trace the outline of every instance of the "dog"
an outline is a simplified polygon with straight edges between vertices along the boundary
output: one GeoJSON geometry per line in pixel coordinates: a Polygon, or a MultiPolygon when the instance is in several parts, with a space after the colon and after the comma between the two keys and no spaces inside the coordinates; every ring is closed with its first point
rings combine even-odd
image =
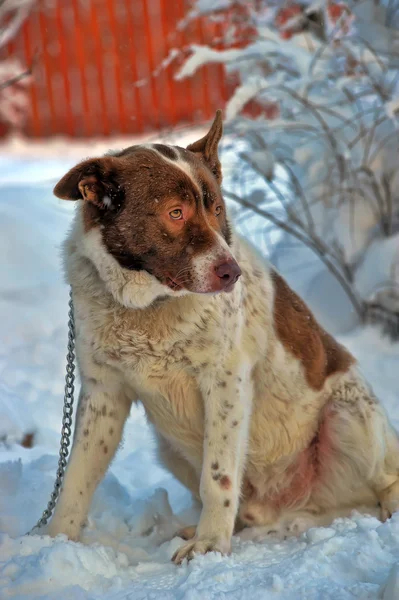
{"type": "Polygon", "coordinates": [[[73,228],[65,244],[65,267],[72,290],[75,314],[77,359],[82,383],[73,444],[62,490],[47,532],[52,536],[63,533],[78,541],[94,492],[116,452],[132,403],[141,401],[156,438],[160,462],[203,504],[198,525],[181,534],[187,539],[173,557],[175,564],[210,551],[230,553],[233,531],[255,526],[262,530],[296,534],[312,525],[325,525],[355,509],[370,512],[385,520],[399,507],[398,438],[377,398],[359,373],[354,357],[319,325],[305,303],[290,288],[282,277],[231,229],[221,191],[222,171],[217,148],[222,135],[222,118],[219,110],[207,134],[186,148],[158,144],[138,145],[81,162],[67,173],[53,189],[56,197],[78,202],[73,228]]]}

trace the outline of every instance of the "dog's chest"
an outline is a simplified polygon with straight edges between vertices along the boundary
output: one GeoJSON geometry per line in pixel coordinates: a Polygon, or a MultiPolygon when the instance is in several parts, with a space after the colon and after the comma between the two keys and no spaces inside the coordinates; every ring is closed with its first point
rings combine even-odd
{"type": "Polygon", "coordinates": [[[193,454],[193,462],[201,451],[203,435],[204,405],[198,382],[201,372],[213,365],[220,356],[223,338],[218,327],[218,321],[215,316],[198,314],[182,315],[152,314],[148,316],[132,314],[128,311],[113,312],[87,327],[87,331],[82,333],[86,339],[90,337],[90,344],[93,361],[111,367],[119,372],[121,378],[132,392],[132,397],[138,398],[143,404],[150,421],[159,432],[189,457],[193,454]]]}
{"type": "Polygon", "coordinates": [[[118,371],[121,377],[132,386],[151,390],[155,387],[163,387],[166,381],[171,378],[176,379],[177,375],[184,373],[185,377],[195,376],[204,362],[203,355],[216,355],[219,351],[218,336],[201,315],[183,316],[160,311],[142,312],[116,309],[100,313],[93,310],[79,312],[79,338],[84,344],[94,363],[118,371]]]}

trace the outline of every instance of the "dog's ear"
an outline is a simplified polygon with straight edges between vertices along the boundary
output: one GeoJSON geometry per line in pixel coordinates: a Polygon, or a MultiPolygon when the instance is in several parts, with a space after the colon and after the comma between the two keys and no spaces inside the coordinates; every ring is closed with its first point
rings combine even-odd
{"type": "Polygon", "coordinates": [[[92,203],[101,209],[116,208],[120,205],[121,199],[122,191],[115,179],[115,175],[117,171],[116,158],[112,157],[97,158],[85,160],[74,167],[58,182],[53,191],[58,198],[70,200],[75,200],[82,199],[92,203]]]}
{"type": "Polygon", "coordinates": [[[223,133],[222,112],[219,108],[216,112],[214,120],[210,129],[204,137],[187,146],[187,150],[201,155],[201,158],[204,160],[215,176],[220,185],[222,178],[221,166],[218,155],[218,145],[223,133]]]}

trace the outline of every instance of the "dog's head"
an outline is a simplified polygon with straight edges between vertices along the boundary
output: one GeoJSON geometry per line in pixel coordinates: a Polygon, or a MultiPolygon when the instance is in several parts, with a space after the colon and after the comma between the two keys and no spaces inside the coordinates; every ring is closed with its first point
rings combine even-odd
{"type": "MultiPolygon", "coordinates": [[[[100,243],[99,253],[105,252],[115,260],[115,267],[131,273],[143,272],[150,275],[146,280],[149,286],[153,285],[154,292],[150,297],[188,293],[213,293],[232,290],[241,272],[230,250],[231,237],[224,201],[221,192],[221,167],[218,156],[218,146],[222,133],[221,111],[218,111],[209,132],[202,138],[185,148],[156,144],[132,146],[120,152],[84,161],[72,169],[59,181],[54,190],[56,197],[71,200],[82,200],[83,234],[100,243]]],[[[103,259],[99,255],[96,263],[103,259]]]]}

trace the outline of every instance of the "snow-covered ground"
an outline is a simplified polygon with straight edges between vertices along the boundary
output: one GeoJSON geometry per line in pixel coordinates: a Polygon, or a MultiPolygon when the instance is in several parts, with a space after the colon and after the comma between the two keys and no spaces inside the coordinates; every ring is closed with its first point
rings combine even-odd
{"type": "MultiPolygon", "coordinates": [[[[172,534],[180,525],[194,523],[196,511],[186,490],[155,463],[153,452],[153,439],[142,410],[134,407],[126,428],[123,445],[96,494],[83,542],[78,544],[63,539],[24,535],[38,519],[46,505],[52,488],[56,469],[62,407],[68,292],[61,275],[59,248],[68,228],[74,204],[55,199],[51,193],[53,183],[77,160],[95,152],[94,146],[70,149],[61,144],[32,156],[32,149],[16,145],[0,152],[0,395],[0,598],[76,600],[104,598],[117,600],[170,599],[203,600],[210,598],[298,600],[399,599],[399,514],[383,525],[374,518],[356,515],[351,519],[340,519],[328,528],[310,530],[299,538],[283,541],[234,538],[232,555],[228,557],[212,554],[196,557],[191,563],[176,567],[169,561],[181,541],[172,534]],[[23,448],[19,443],[27,432],[35,432],[33,449],[23,448]]],[[[364,371],[388,410],[395,425],[399,428],[399,345],[392,345],[373,329],[356,330],[341,339],[359,359],[364,371]]]]}

